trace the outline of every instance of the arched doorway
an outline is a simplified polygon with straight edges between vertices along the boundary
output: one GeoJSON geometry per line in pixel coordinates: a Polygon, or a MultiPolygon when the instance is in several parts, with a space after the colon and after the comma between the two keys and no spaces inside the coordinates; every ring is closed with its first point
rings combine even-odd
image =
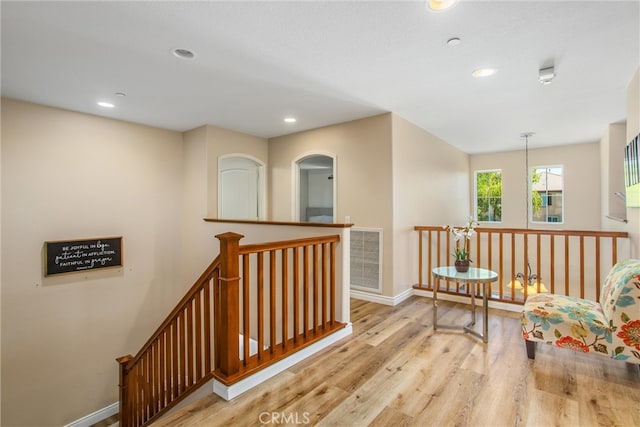
{"type": "Polygon", "coordinates": [[[335,222],[337,177],[335,163],[335,156],[329,153],[307,153],[294,161],[293,219],[302,222],[316,222],[331,223],[335,222]]]}

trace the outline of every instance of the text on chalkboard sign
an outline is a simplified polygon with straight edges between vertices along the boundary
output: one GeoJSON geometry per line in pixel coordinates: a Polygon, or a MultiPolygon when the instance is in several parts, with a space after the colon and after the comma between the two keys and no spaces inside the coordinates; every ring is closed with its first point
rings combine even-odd
{"type": "Polygon", "coordinates": [[[117,267],[122,266],[122,237],[109,237],[105,238],[101,238],[65,241],[51,241],[45,242],[45,276],[50,275],[84,271],[110,267],[117,267]]]}

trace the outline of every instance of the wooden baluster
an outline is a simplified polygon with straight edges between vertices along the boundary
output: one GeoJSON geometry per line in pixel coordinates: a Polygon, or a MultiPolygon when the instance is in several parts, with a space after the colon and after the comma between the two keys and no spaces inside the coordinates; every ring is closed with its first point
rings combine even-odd
{"type": "Polygon", "coordinates": [[[596,263],[595,264],[595,285],[596,297],[596,301],[600,301],[600,255],[600,236],[597,236],[595,240],[596,263]]]}
{"type": "Polygon", "coordinates": [[[312,264],[313,278],[313,302],[312,306],[313,312],[313,328],[314,333],[317,332],[318,318],[319,296],[319,275],[318,254],[317,247],[319,246],[314,244],[312,248],[312,254],[313,260],[312,264]]]}
{"type": "Polygon", "coordinates": [[[326,325],[327,321],[326,317],[327,309],[327,275],[328,259],[327,248],[328,244],[322,244],[322,260],[321,265],[322,279],[321,298],[322,306],[320,312],[321,318],[320,320],[323,330],[326,329],[326,325]]]}
{"type": "Polygon", "coordinates": [[[194,340],[193,331],[193,299],[187,304],[186,311],[186,344],[185,348],[186,350],[185,354],[186,362],[186,375],[185,386],[188,387],[193,383],[194,369],[194,351],[193,338],[194,340]]]}
{"type": "Polygon", "coordinates": [[[579,265],[580,263],[580,298],[584,299],[584,236],[580,235],[579,240],[580,260],[579,265]]]}
{"type": "Polygon", "coordinates": [[[515,235],[513,232],[511,235],[511,276],[512,284],[514,284],[511,289],[511,300],[514,301],[515,299],[515,273],[516,275],[515,268],[515,235]]]}
{"type": "Polygon", "coordinates": [[[263,252],[259,252],[256,254],[257,258],[257,300],[257,332],[258,358],[260,361],[263,357],[264,343],[264,265],[263,252]]]}
{"type": "MultiPolygon", "coordinates": [[[[488,232],[487,235],[488,242],[487,243],[488,259],[487,264],[487,268],[492,271],[492,232],[488,232]]],[[[480,234],[478,234],[478,238],[480,238],[480,234]]]]}
{"type": "Polygon", "coordinates": [[[167,398],[167,405],[173,401],[173,397],[175,378],[175,373],[173,370],[174,365],[173,356],[173,349],[174,345],[173,342],[174,338],[173,333],[173,321],[167,326],[166,347],[166,353],[167,385],[166,384],[167,390],[166,389],[167,398]]]}
{"type": "Polygon", "coordinates": [[[564,236],[565,249],[564,254],[565,277],[565,294],[563,294],[569,296],[569,240],[569,236],[568,234],[564,236]]]}
{"type": "Polygon", "coordinates": [[[617,240],[616,236],[611,238],[612,242],[612,266],[614,266],[617,262],[617,240]]]}
{"type": "Polygon", "coordinates": [[[504,275],[503,260],[503,233],[499,231],[499,297],[501,301],[503,298],[503,289],[504,283],[503,279],[504,275]]]}
{"type": "Polygon", "coordinates": [[[288,287],[288,278],[289,274],[288,261],[288,249],[281,249],[282,269],[281,283],[282,293],[282,346],[284,351],[286,352],[288,345],[288,326],[289,320],[288,316],[289,310],[288,287]]]}
{"type": "Polygon", "coordinates": [[[211,364],[211,309],[212,305],[211,296],[211,288],[208,282],[204,289],[204,293],[203,297],[204,301],[204,321],[203,319],[204,328],[203,333],[204,337],[204,373],[208,374],[212,371],[211,364]]]}
{"type": "Polygon", "coordinates": [[[185,389],[186,385],[186,379],[187,377],[185,364],[186,362],[185,358],[186,332],[186,325],[185,312],[186,311],[182,310],[179,315],[178,319],[179,335],[179,345],[178,349],[179,365],[179,382],[178,395],[181,395],[185,389]]]}
{"type": "Polygon", "coordinates": [[[155,403],[154,413],[157,413],[162,407],[163,389],[162,378],[162,367],[161,360],[163,353],[163,349],[161,345],[162,342],[161,335],[159,336],[154,349],[154,359],[155,369],[154,376],[155,396],[154,405],[155,403]]]}
{"type": "Polygon", "coordinates": [[[143,364],[144,368],[143,380],[144,384],[143,391],[144,411],[144,415],[143,420],[145,421],[149,419],[151,415],[151,404],[152,398],[150,382],[149,380],[151,375],[152,370],[151,359],[151,353],[148,349],[144,355],[144,360],[143,364]]]}
{"type": "Polygon", "coordinates": [[[423,231],[419,229],[418,242],[418,283],[421,287],[423,283],[423,273],[422,275],[423,269],[423,231]]]}
{"type": "Polygon", "coordinates": [[[537,287],[537,292],[540,293],[541,291],[541,285],[540,287],[541,279],[541,234],[537,234],[536,239],[536,273],[537,277],[536,281],[537,287]]]}
{"type": "Polygon", "coordinates": [[[526,300],[528,296],[528,282],[529,270],[528,265],[529,267],[528,252],[528,235],[526,232],[523,236],[523,262],[524,266],[523,269],[524,279],[523,288],[524,294],[523,299],[526,300]]]}
{"type": "MultiPolygon", "coordinates": [[[[441,258],[441,250],[442,252],[441,239],[442,231],[437,232],[437,264],[438,266],[442,265],[441,258]]],[[[446,251],[447,257],[450,252],[450,245],[449,238],[447,237],[446,240],[446,251]]],[[[436,286],[440,287],[440,282],[439,278],[436,282],[435,280],[433,284],[434,288],[436,286]]],[[[427,273],[431,276],[431,270],[427,273]]],[[[448,234],[445,235],[448,236],[448,235],[448,234]]]]}
{"type": "MultiPolygon", "coordinates": [[[[431,273],[432,269],[432,232],[430,229],[428,232],[428,247],[427,252],[428,260],[427,281],[428,281],[427,288],[432,289],[432,277],[431,273]]],[[[420,282],[421,286],[423,284],[422,279],[420,282]]]]}
{"type": "Polygon", "coordinates": [[[213,309],[214,321],[214,369],[219,369],[220,366],[222,346],[221,335],[221,330],[225,327],[222,321],[221,294],[221,289],[219,277],[219,270],[214,271],[213,284],[213,303],[214,311],[213,309]]]}
{"type": "Polygon", "coordinates": [[[273,355],[277,344],[276,327],[276,251],[269,251],[270,271],[269,287],[270,317],[269,325],[270,343],[270,351],[273,355]]]}
{"type": "Polygon", "coordinates": [[[303,248],[303,309],[303,335],[306,339],[308,332],[309,312],[309,267],[308,246],[305,245],[303,248]]]}
{"type": "Polygon", "coordinates": [[[178,317],[176,317],[171,323],[172,341],[171,345],[172,351],[172,370],[173,374],[172,385],[172,391],[171,393],[172,399],[176,399],[179,394],[180,381],[179,358],[179,342],[178,317]]]}
{"type": "Polygon", "coordinates": [[[549,288],[551,293],[555,293],[555,243],[554,239],[555,235],[551,234],[550,237],[550,258],[549,256],[550,262],[550,288],[549,288]]]}
{"type": "Polygon", "coordinates": [[[249,362],[250,352],[250,282],[250,255],[243,255],[242,259],[243,261],[243,365],[247,366],[249,362]]]}
{"type": "Polygon", "coordinates": [[[141,371],[141,360],[139,360],[130,372],[130,375],[132,375],[132,381],[128,384],[134,388],[129,390],[130,393],[133,394],[134,400],[134,409],[131,414],[131,421],[130,425],[139,425],[140,423],[142,411],[141,395],[142,391],[142,385],[140,380],[141,376],[140,369],[141,371]]]}
{"type": "Polygon", "coordinates": [[[336,253],[335,243],[333,241],[330,245],[330,302],[330,323],[332,327],[335,321],[336,315],[335,311],[336,307],[336,273],[335,269],[336,253]]]}
{"type": "Polygon", "coordinates": [[[294,344],[298,342],[298,337],[300,329],[299,319],[300,315],[299,309],[301,301],[300,302],[299,289],[300,284],[299,281],[299,248],[295,247],[293,250],[293,311],[294,322],[293,337],[294,344]]]}
{"type": "MultiPolygon", "coordinates": [[[[476,261],[476,266],[481,269],[482,263],[481,242],[481,237],[480,232],[476,232],[476,256],[475,254],[476,261]]],[[[470,247],[470,243],[469,241],[469,245],[470,247]]],[[[468,252],[469,254],[470,256],[470,252],[468,252]]]]}
{"type": "Polygon", "coordinates": [[[194,317],[195,323],[195,370],[194,383],[198,381],[203,376],[202,365],[203,348],[202,343],[202,320],[203,322],[202,313],[202,309],[201,305],[202,303],[201,292],[198,292],[195,297],[194,305],[195,305],[194,317]]]}

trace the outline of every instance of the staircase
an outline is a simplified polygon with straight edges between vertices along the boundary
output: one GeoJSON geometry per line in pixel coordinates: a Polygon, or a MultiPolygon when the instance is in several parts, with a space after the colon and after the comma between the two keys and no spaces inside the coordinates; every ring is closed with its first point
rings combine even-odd
{"type": "Polygon", "coordinates": [[[120,402],[119,425],[123,427],[148,425],[190,394],[212,379],[229,386],[283,359],[345,327],[345,323],[336,321],[336,246],[341,238],[337,235],[240,246],[239,241],[245,236],[230,232],[215,236],[220,240],[220,254],[208,267],[135,356],[127,355],[117,359],[120,366],[120,402]]]}

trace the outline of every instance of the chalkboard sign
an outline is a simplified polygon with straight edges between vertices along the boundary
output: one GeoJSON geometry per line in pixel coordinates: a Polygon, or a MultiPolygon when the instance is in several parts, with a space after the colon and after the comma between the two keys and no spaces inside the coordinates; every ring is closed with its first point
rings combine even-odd
{"type": "Polygon", "coordinates": [[[45,276],[50,275],[84,271],[110,267],[117,267],[122,266],[122,237],[108,237],[102,238],[66,241],[53,241],[45,242],[45,276]]]}

